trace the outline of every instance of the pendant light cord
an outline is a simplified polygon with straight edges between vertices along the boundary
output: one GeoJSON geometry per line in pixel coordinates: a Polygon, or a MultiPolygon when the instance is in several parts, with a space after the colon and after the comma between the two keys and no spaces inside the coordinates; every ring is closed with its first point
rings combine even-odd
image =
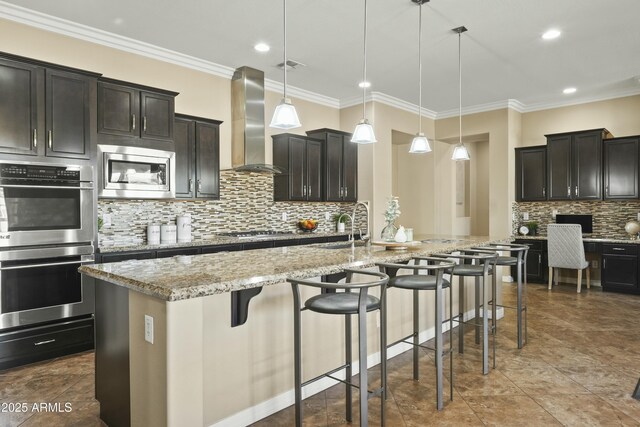
{"type": "Polygon", "coordinates": [[[283,5],[284,15],[283,19],[284,27],[284,63],[283,67],[284,73],[284,85],[283,96],[285,100],[287,97],[287,13],[286,0],[283,0],[283,5]]]}
{"type": "Polygon", "coordinates": [[[366,106],[365,102],[366,98],[366,74],[367,52],[367,0],[364,0],[364,43],[363,76],[363,119],[366,119],[366,106]]]}
{"type": "Polygon", "coordinates": [[[459,53],[458,57],[459,61],[459,143],[462,144],[462,83],[461,60],[461,31],[458,33],[459,37],[458,43],[459,45],[459,53]]]}
{"type": "Polygon", "coordinates": [[[422,103],[422,66],[421,55],[422,49],[421,51],[422,31],[422,0],[419,5],[419,44],[418,42],[419,50],[419,57],[418,55],[419,61],[419,107],[418,111],[419,125],[419,133],[422,133],[421,121],[422,103]]]}

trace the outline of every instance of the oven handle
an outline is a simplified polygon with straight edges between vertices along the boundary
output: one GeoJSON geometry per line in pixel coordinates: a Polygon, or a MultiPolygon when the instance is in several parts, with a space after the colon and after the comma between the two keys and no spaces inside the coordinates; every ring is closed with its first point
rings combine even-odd
{"type": "Polygon", "coordinates": [[[33,264],[16,266],[4,267],[0,267],[0,271],[12,270],[30,268],[37,268],[42,267],[57,266],[75,264],[80,264],[91,263],[95,261],[95,258],[92,258],[74,261],[62,262],[57,263],[53,263],[33,264]]]}
{"type": "Polygon", "coordinates": [[[47,189],[62,189],[93,190],[93,186],[81,186],[77,187],[69,186],[58,186],[36,185],[16,185],[10,184],[12,185],[0,185],[0,187],[5,188],[24,188],[47,189]]]}

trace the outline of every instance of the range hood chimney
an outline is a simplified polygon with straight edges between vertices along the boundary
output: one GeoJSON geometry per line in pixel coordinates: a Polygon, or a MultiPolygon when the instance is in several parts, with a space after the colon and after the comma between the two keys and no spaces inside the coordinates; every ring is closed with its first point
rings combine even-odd
{"type": "Polygon", "coordinates": [[[277,174],[287,172],[281,168],[265,163],[265,154],[264,85],[264,72],[245,66],[237,69],[234,73],[231,84],[232,122],[232,163],[234,171],[245,172],[253,172],[277,174]]]}

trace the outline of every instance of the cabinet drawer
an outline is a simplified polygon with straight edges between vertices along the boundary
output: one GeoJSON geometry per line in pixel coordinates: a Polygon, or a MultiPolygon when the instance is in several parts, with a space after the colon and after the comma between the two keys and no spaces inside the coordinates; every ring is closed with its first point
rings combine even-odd
{"type": "Polygon", "coordinates": [[[147,259],[152,259],[156,257],[155,251],[138,251],[134,252],[115,253],[101,254],[99,257],[99,263],[108,263],[124,261],[128,260],[147,259]]]}
{"type": "Polygon", "coordinates": [[[540,240],[520,239],[516,239],[514,243],[519,244],[525,245],[529,246],[530,250],[535,250],[546,251],[546,241],[544,240],[540,240]]]}
{"type": "Polygon", "coordinates": [[[602,254],[627,255],[637,255],[638,251],[637,245],[633,244],[614,244],[602,243],[602,254]]]}
{"type": "Polygon", "coordinates": [[[176,256],[181,255],[196,255],[201,253],[201,249],[197,247],[192,248],[185,248],[171,249],[157,250],[157,258],[164,258],[176,256]]]}
{"type": "Polygon", "coordinates": [[[94,345],[94,336],[93,319],[86,319],[45,326],[28,330],[11,332],[0,336],[0,370],[6,368],[75,352],[91,349],[94,345]]]}
{"type": "Polygon", "coordinates": [[[241,251],[242,249],[242,244],[221,244],[223,245],[207,246],[201,249],[202,254],[206,254],[222,252],[241,251]]]}
{"type": "Polygon", "coordinates": [[[256,242],[251,242],[243,243],[242,247],[244,251],[245,250],[259,249],[266,248],[270,248],[274,247],[273,243],[275,242],[271,241],[258,241],[256,242]]]}
{"type": "Polygon", "coordinates": [[[284,239],[282,240],[276,240],[273,242],[273,246],[276,247],[280,247],[293,246],[300,245],[300,239],[284,239]]]}

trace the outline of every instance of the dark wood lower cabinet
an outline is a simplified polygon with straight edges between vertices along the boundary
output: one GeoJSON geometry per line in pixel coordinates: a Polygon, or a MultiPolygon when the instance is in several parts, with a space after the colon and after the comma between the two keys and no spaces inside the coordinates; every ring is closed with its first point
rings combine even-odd
{"type": "Polygon", "coordinates": [[[631,293],[640,293],[640,288],[638,282],[638,245],[632,244],[602,244],[602,275],[601,280],[603,288],[606,292],[610,290],[631,293]]]}
{"type": "MultiPolygon", "coordinates": [[[[527,282],[536,283],[546,283],[548,280],[548,266],[546,241],[540,240],[538,241],[524,240],[517,240],[513,243],[528,245],[530,249],[527,254],[527,282]]],[[[516,280],[517,271],[515,267],[512,267],[511,272],[512,277],[516,280]]]]}
{"type": "Polygon", "coordinates": [[[0,334],[0,370],[74,353],[94,349],[94,321],[93,316],[85,316],[80,318],[71,319],[27,328],[11,330],[0,334]]]}

